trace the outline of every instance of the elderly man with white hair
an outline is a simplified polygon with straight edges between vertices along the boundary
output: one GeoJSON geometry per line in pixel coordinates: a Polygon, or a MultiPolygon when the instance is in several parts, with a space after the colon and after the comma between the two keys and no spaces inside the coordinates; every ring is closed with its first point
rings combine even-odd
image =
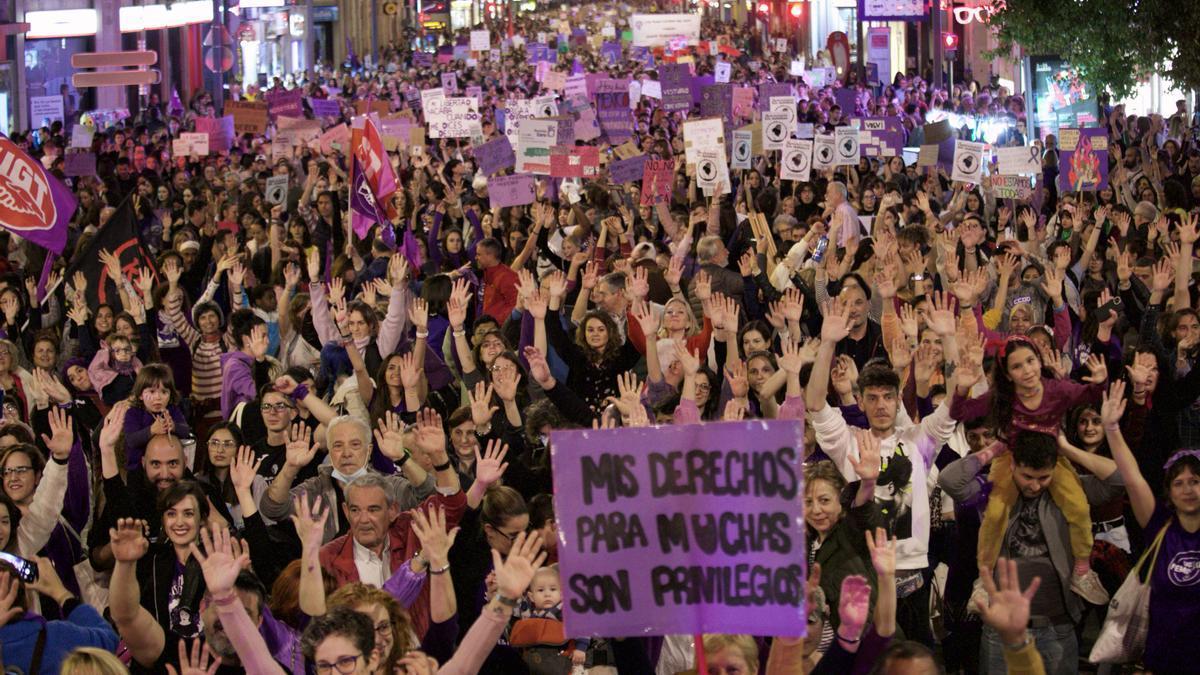
{"type": "Polygon", "coordinates": [[[303,493],[310,502],[320,495],[326,505],[334,505],[324,527],[323,544],[331,541],[348,527],[340,505],[345,504],[345,489],[352,481],[364,475],[379,474],[387,487],[388,500],[402,511],[414,508],[436,491],[444,495],[454,495],[461,491],[459,479],[446,453],[446,440],[440,417],[428,408],[418,416],[418,422],[409,439],[412,449],[432,458],[433,476],[411,458],[405,446],[405,431],[398,417],[389,413],[376,433],[382,453],[394,462],[398,470],[397,474],[383,475],[370,466],[371,431],[367,423],[354,416],[340,416],[331,421],[327,430],[328,463],[318,466],[318,475],[291,487],[298,472],[311,461],[317,450],[310,428],[294,424],[287,443],[285,464],[262,499],[259,509],[265,517],[279,521],[291,515],[294,497],[303,493]]]}

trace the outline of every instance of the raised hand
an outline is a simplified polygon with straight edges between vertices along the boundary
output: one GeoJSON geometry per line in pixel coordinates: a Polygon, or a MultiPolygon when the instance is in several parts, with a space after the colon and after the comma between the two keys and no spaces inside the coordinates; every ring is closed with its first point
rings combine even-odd
{"type": "MultiPolygon", "coordinates": [[[[526,346],[523,353],[529,366],[529,371],[530,375],[537,384],[544,389],[553,388],[555,382],[550,370],[544,354],[534,346],[526,346]]],[[[474,413],[474,406],[471,411],[474,413]]]]}
{"type": "Polygon", "coordinates": [[[401,459],[406,453],[404,445],[404,427],[398,415],[389,410],[377,423],[378,428],[372,432],[381,453],[386,457],[394,461],[401,459]]]}
{"type": "Polygon", "coordinates": [[[691,353],[688,349],[685,342],[681,340],[673,340],[673,345],[674,353],[686,377],[687,376],[695,376],[699,371],[700,365],[699,358],[691,353]]]}
{"type": "Polygon", "coordinates": [[[737,361],[725,368],[726,379],[728,380],[733,398],[745,398],[749,392],[749,386],[746,366],[745,362],[737,361]]]}
{"type": "Polygon", "coordinates": [[[102,450],[115,450],[115,446],[124,430],[124,422],[126,414],[131,406],[127,400],[122,400],[113,406],[105,417],[99,438],[99,443],[102,450]]]}
{"type": "Polygon", "coordinates": [[[711,278],[707,272],[702,270],[695,276],[695,284],[694,288],[695,294],[698,300],[703,301],[710,299],[712,295],[712,283],[711,278]]]}
{"type": "Polygon", "coordinates": [[[1110,384],[1108,391],[1103,393],[1101,412],[1102,423],[1106,429],[1119,428],[1120,421],[1125,411],[1127,402],[1124,396],[1125,388],[1125,382],[1120,379],[1110,384]]]}
{"type": "Polygon", "coordinates": [[[313,431],[308,425],[297,422],[292,425],[288,434],[288,439],[285,445],[285,461],[287,465],[295,469],[301,469],[308,465],[314,458],[318,449],[317,444],[313,442],[313,431]]]}
{"type": "Polygon", "coordinates": [[[860,575],[847,575],[842,582],[839,597],[839,615],[840,623],[838,630],[841,637],[849,642],[857,642],[869,616],[871,587],[867,579],[860,575]]]}
{"type": "Polygon", "coordinates": [[[632,314],[635,320],[637,320],[647,340],[654,340],[659,327],[659,319],[645,301],[640,301],[633,307],[632,314]]]}
{"type": "Polygon", "coordinates": [[[401,384],[404,389],[409,390],[415,389],[419,386],[422,375],[424,371],[424,363],[417,361],[414,351],[410,350],[400,358],[400,368],[401,384]]]}
{"type": "Polygon", "coordinates": [[[582,290],[590,291],[594,289],[599,277],[599,273],[600,269],[598,264],[594,260],[587,263],[581,281],[582,290]]]}
{"type": "Polygon", "coordinates": [[[954,334],[957,322],[952,298],[944,292],[936,291],[932,295],[931,309],[928,316],[928,325],[936,334],[942,337],[954,334]]]}
{"type": "Polygon", "coordinates": [[[25,612],[23,608],[17,605],[17,599],[20,585],[15,576],[10,573],[0,573],[0,627],[4,626],[22,616],[25,612]]]}
{"type": "Polygon", "coordinates": [[[650,288],[649,289],[648,271],[645,266],[635,267],[630,277],[628,288],[630,299],[637,301],[643,300],[648,296],[650,288]]]}
{"type": "Polygon", "coordinates": [[[484,426],[489,425],[494,414],[500,409],[496,406],[491,405],[494,388],[494,384],[486,384],[481,381],[476,384],[474,392],[468,391],[468,400],[472,415],[472,419],[476,426],[484,426]]]}
{"type": "Polygon", "coordinates": [[[74,435],[73,420],[64,409],[55,406],[50,408],[49,415],[50,436],[42,434],[41,439],[54,458],[62,461],[69,457],[74,441],[74,435]]]}
{"type": "Polygon", "coordinates": [[[330,511],[322,506],[322,495],[317,495],[310,508],[306,493],[300,492],[293,500],[293,509],[290,517],[303,548],[320,546],[324,536],[324,527],[330,511]]]}
{"type": "Polygon", "coordinates": [[[1035,577],[1025,591],[1021,591],[1016,561],[1003,558],[998,559],[996,571],[1000,583],[998,588],[993,579],[991,570],[981,564],[979,577],[989,596],[990,601],[987,606],[978,607],[981,619],[999,633],[1003,643],[1012,644],[1021,641],[1025,635],[1030,616],[1031,602],[1041,582],[1041,577],[1035,577]]]}
{"type": "Polygon", "coordinates": [[[742,421],[745,417],[747,411],[747,407],[744,400],[738,398],[734,398],[727,401],[722,417],[723,421],[742,421]]]}
{"type": "Polygon", "coordinates": [[[902,372],[912,363],[914,356],[914,351],[910,348],[907,340],[903,337],[897,337],[893,342],[888,350],[889,359],[894,370],[898,372],[902,372]]]}
{"type": "Polygon", "coordinates": [[[476,462],[475,467],[475,481],[489,487],[502,477],[508,466],[504,460],[508,451],[508,445],[496,439],[490,439],[482,456],[477,445],[475,449],[476,462]]]}
{"type": "Polygon", "coordinates": [[[191,652],[189,657],[186,639],[180,639],[178,643],[180,670],[176,670],[173,664],[167,664],[168,675],[214,675],[222,663],[220,657],[212,654],[208,645],[197,638],[191,642],[191,652]]]}
{"type": "Polygon", "coordinates": [[[548,309],[549,297],[539,289],[535,289],[525,300],[525,308],[535,320],[543,320],[546,316],[548,309]]]}
{"type": "Polygon", "coordinates": [[[879,526],[874,532],[865,532],[866,543],[874,569],[879,577],[895,575],[896,570],[896,556],[897,540],[894,536],[889,539],[886,530],[879,526]]]}
{"type": "Polygon", "coordinates": [[[983,366],[983,347],[980,342],[967,341],[961,347],[954,375],[956,386],[963,391],[968,390],[984,377],[983,366]]]}
{"type": "Polygon", "coordinates": [[[149,543],[144,534],[147,526],[146,521],[128,518],[122,518],[118,520],[115,528],[110,528],[110,548],[115,560],[119,562],[135,562],[144,556],[148,549],[149,543]]]}
{"type": "Polygon", "coordinates": [[[72,398],[70,393],[62,383],[49,371],[39,368],[34,368],[34,376],[38,387],[52,399],[59,403],[66,403],[70,402],[72,398]]]}
{"type": "Polygon", "coordinates": [[[234,455],[229,468],[229,477],[236,491],[249,491],[265,457],[255,459],[255,452],[250,446],[242,445],[234,455]]]}
{"type": "Polygon", "coordinates": [[[265,358],[269,347],[269,336],[265,325],[261,325],[253,327],[249,338],[249,344],[251,355],[257,360],[261,360],[265,358]]]}
{"type": "Polygon", "coordinates": [[[865,481],[876,481],[881,471],[881,453],[879,440],[870,429],[855,429],[854,433],[859,451],[857,458],[849,455],[847,457],[859,478],[865,481]]]}
{"type": "Polygon", "coordinates": [[[780,368],[790,374],[798,375],[803,367],[804,362],[799,343],[789,339],[782,340],[782,352],[777,361],[780,368]]]}
{"type": "Polygon", "coordinates": [[[785,319],[792,322],[796,322],[800,321],[803,315],[804,297],[800,290],[795,288],[786,290],[783,296],[782,311],[785,319]]]}
{"type": "Polygon", "coordinates": [[[847,355],[840,355],[834,360],[831,370],[831,385],[835,393],[841,398],[846,398],[852,395],[854,385],[858,378],[858,371],[856,363],[847,355]]]}
{"type": "Polygon", "coordinates": [[[900,321],[903,333],[910,340],[917,340],[919,329],[919,318],[917,312],[913,306],[908,303],[903,303],[900,308],[900,321]]]}
{"type": "MultiPolygon", "coordinates": [[[[416,419],[416,425],[413,431],[413,444],[415,448],[431,455],[436,459],[443,457],[446,450],[446,436],[440,415],[430,408],[426,408],[418,412],[416,419]]],[[[435,461],[435,464],[441,464],[441,461],[435,461]]]]}
{"type": "Polygon", "coordinates": [[[215,598],[224,597],[233,590],[234,583],[241,569],[249,565],[249,552],[243,550],[241,543],[230,536],[228,528],[218,523],[211,526],[212,534],[207,529],[201,528],[200,533],[204,552],[194,542],[190,546],[190,553],[200,564],[207,587],[207,591],[215,598]]]}
{"type": "Polygon", "coordinates": [[[417,508],[412,513],[411,527],[421,544],[421,555],[434,570],[443,569],[449,565],[448,554],[460,530],[459,526],[447,531],[446,518],[443,506],[439,504],[425,509],[417,508]]]}
{"type": "Polygon", "coordinates": [[[839,299],[833,299],[826,304],[821,331],[821,338],[823,342],[837,343],[848,336],[850,332],[849,317],[849,311],[846,303],[839,299]]]}
{"type": "Polygon", "coordinates": [[[1085,364],[1091,374],[1083,378],[1083,381],[1094,384],[1101,384],[1107,381],[1108,377],[1107,366],[1105,360],[1097,354],[1091,354],[1085,364]]]}
{"type": "Polygon", "coordinates": [[[495,578],[498,592],[504,597],[511,599],[519,599],[528,587],[536,570],[542,566],[547,555],[542,549],[542,538],[540,532],[531,533],[521,532],[513,543],[507,559],[501,561],[500,553],[492,548],[493,566],[496,574],[495,578]]]}

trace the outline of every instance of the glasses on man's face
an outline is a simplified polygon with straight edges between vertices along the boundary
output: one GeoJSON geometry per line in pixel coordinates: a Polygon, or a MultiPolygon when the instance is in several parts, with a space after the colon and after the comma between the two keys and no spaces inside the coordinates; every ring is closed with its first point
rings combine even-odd
{"type": "Polygon", "coordinates": [[[333,663],[322,662],[318,661],[315,666],[317,675],[329,675],[335,670],[344,675],[348,675],[354,672],[356,668],[358,659],[363,657],[360,654],[352,656],[345,656],[338,659],[333,663]]]}
{"type": "Polygon", "coordinates": [[[292,406],[286,403],[282,403],[271,404],[261,403],[261,410],[264,412],[282,413],[293,408],[292,406]]]}
{"type": "Polygon", "coordinates": [[[232,449],[236,447],[236,443],[233,439],[223,440],[213,438],[208,441],[208,447],[222,449],[232,449]]]}
{"type": "Polygon", "coordinates": [[[5,468],[2,473],[5,479],[12,477],[21,476],[32,471],[33,470],[32,466],[21,466],[17,467],[13,467],[5,468]]]}

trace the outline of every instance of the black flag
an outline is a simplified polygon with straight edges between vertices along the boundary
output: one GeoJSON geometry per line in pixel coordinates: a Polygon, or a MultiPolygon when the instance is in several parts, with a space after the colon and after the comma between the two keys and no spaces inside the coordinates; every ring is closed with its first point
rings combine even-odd
{"type": "Polygon", "coordinates": [[[100,250],[107,250],[118,258],[125,278],[133,280],[143,267],[148,267],[157,282],[160,278],[154,260],[149,250],[141,240],[136,220],[130,203],[128,198],[121,203],[108,221],[102,226],[85,250],[81,251],[66,272],[64,278],[70,282],[76,271],[81,271],[87,279],[86,298],[93,311],[101,304],[108,304],[116,308],[120,307],[120,295],[116,284],[110,279],[100,258],[100,250]]]}

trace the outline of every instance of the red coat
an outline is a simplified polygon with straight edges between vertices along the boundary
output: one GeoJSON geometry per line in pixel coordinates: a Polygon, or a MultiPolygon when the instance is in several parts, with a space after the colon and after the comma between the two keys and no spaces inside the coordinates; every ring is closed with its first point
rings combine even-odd
{"type": "Polygon", "coordinates": [[[498,264],[483,271],[483,312],[494,318],[502,325],[507,321],[516,305],[518,295],[519,275],[506,264],[498,264]]]}
{"type": "MultiPolygon", "coordinates": [[[[333,575],[339,587],[359,581],[358,571],[354,561],[352,535],[348,533],[331,541],[321,548],[319,556],[321,566],[333,575]]],[[[390,548],[389,567],[394,572],[410,562],[414,554],[421,549],[421,544],[411,527],[412,511],[404,511],[394,520],[389,529],[389,544],[390,548]]],[[[449,497],[437,493],[427,498],[419,508],[426,508],[440,503],[445,511],[447,527],[452,528],[458,525],[466,508],[466,494],[461,491],[449,497]]],[[[417,598],[408,611],[414,630],[418,637],[423,637],[430,623],[430,607],[429,586],[426,582],[417,598]]]]}

